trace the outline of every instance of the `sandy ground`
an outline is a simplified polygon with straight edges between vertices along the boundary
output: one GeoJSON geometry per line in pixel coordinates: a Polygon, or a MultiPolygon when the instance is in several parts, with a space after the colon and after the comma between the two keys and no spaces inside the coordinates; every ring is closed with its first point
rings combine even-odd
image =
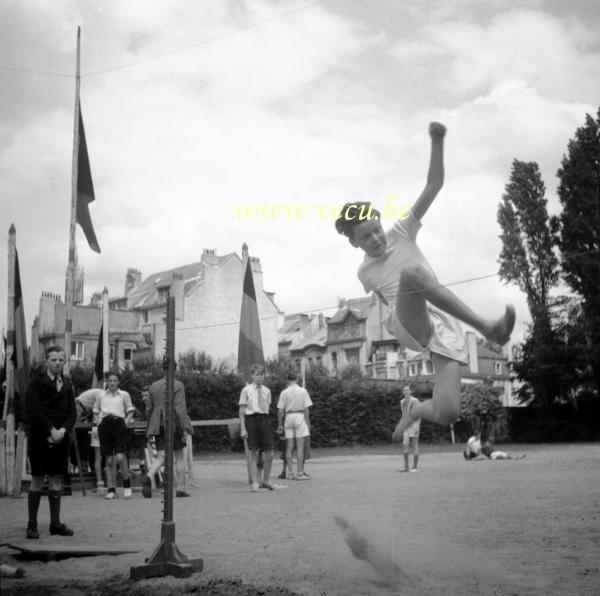
{"type": "MultiPolygon", "coordinates": [[[[162,517],[162,492],[147,501],[138,491],[131,500],[107,501],[94,495],[77,493],[63,499],[63,520],[75,530],[74,538],[52,537],[47,532],[48,507],[44,498],[40,510],[41,544],[93,545],[139,550],[133,554],[65,559],[57,562],[17,561],[27,572],[21,580],[2,579],[2,594],[158,594],[194,592],[198,594],[328,594],[337,595],[390,594],[508,594],[513,595],[598,594],[600,590],[600,444],[528,446],[525,460],[464,462],[457,446],[452,453],[422,448],[420,473],[399,473],[402,458],[398,450],[380,454],[315,450],[307,469],[312,479],[302,482],[287,481],[287,490],[252,494],[246,484],[245,461],[240,457],[211,457],[197,461],[194,473],[199,483],[189,499],[175,499],[176,543],[185,556],[204,559],[204,570],[188,579],[158,578],[136,582],[129,581],[130,566],[141,565],[159,543],[162,517]]],[[[17,499],[1,499],[0,543],[24,544],[27,496],[17,499]]],[[[2,546],[3,555],[15,552],[2,546]]]]}

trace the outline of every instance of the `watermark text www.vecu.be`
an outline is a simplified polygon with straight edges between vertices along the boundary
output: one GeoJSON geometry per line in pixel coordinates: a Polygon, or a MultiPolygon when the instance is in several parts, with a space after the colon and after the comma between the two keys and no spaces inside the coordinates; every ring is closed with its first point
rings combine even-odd
{"type": "Polygon", "coordinates": [[[292,221],[296,222],[325,221],[334,221],[342,217],[348,220],[357,219],[361,221],[375,219],[387,220],[406,219],[410,210],[410,205],[401,205],[398,201],[397,195],[389,195],[386,200],[383,208],[378,216],[374,205],[357,204],[349,203],[350,205],[342,215],[344,203],[315,203],[311,204],[305,203],[277,203],[273,202],[236,204],[234,210],[235,219],[239,221],[292,221]]]}

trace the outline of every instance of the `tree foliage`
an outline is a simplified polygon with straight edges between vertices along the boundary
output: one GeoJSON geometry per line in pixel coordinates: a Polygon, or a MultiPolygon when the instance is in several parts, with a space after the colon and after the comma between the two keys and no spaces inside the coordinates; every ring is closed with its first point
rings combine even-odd
{"type": "Polygon", "coordinates": [[[562,165],[557,174],[559,179],[558,196],[563,209],[557,220],[559,229],[558,244],[562,252],[562,266],[564,279],[581,298],[586,340],[583,348],[588,356],[588,365],[593,372],[597,391],[600,389],[600,302],[598,295],[600,286],[600,108],[595,119],[587,114],[585,124],[576,130],[574,138],[569,141],[567,155],[563,157],[562,165]]]}
{"type": "Polygon", "coordinates": [[[506,281],[515,283],[525,294],[532,319],[532,324],[522,350],[523,359],[515,363],[514,371],[523,383],[519,394],[522,400],[534,399],[537,405],[548,408],[555,398],[555,384],[551,374],[556,368],[557,338],[552,329],[550,290],[558,284],[560,271],[559,261],[554,251],[556,246],[556,224],[549,218],[544,184],[541,178],[538,166],[535,162],[523,162],[514,159],[510,175],[498,212],[498,221],[502,230],[501,237],[503,244],[500,256],[500,277],[506,281]]]}
{"type": "Polygon", "coordinates": [[[530,311],[533,318],[545,316],[548,303],[550,289],[557,284],[559,277],[558,257],[553,253],[556,242],[547,209],[547,201],[545,197],[545,188],[536,162],[524,162],[514,159],[512,165],[510,176],[498,212],[498,221],[502,230],[501,238],[503,244],[500,256],[500,276],[503,280],[515,283],[526,295],[530,311]]]}
{"type": "Polygon", "coordinates": [[[473,385],[468,385],[464,386],[462,391],[460,421],[461,420],[470,422],[473,431],[479,430],[485,434],[485,430],[490,428],[498,419],[502,411],[502,404],[500,398],[503,389],[495,387],[489,378],[484,381],[473,385]]]}

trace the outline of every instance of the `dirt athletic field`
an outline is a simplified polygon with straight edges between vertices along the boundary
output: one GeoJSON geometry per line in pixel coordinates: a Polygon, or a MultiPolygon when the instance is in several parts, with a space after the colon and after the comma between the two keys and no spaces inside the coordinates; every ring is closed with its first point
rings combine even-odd
{"type": "MultiPolygon", "coordinates": [[[[402,458],[398,449],[315,450],[307,467],[312,479],[301,482],[288,481],[287,490],[252,494],[248,491],[244,461],[240,455],[197,459],[195,474],[200,487],[192,489],[190,499],[175,499],[176,543],[185,556],[204,559],[204,570],[188,579],[158,578],[133,583],[129,579],[130,566],[143,564],[159,542],[162,514],[161,493],[146,501],[138,491],[131,500],[107,501],[90,493],[84,498],[79,492],[63,500],[63,520],[75,530],[74,538],[49,537],[47,500],[43,499],[40,509],[41,544],[78,544],[140,550],[135,554],[65,559],[57,562],[11,561],[27,569],[25,579],[2,579],[2,594],[130,594],[300,594],[353,595],[376,594],[439,595],[495,594],[499,595],[598,594],[600,587],[600,444],[503,446],[504,450],[527,453],[525,460],[464,462],[457,445],[452,452],[423,447],[420,473],[399,473],[402,458]]],[[[0,543],[24,544],[27,499],[1,499],[0,543]]],[[[1,547],[3,556],[15,551],[1,547]]]]}

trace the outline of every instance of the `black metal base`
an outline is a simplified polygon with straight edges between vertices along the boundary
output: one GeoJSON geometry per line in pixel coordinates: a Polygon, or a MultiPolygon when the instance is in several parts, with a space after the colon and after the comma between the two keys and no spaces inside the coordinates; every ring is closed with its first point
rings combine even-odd
{"type": "Polygon", "coordinates": [[[203,559],[189,559],[182,553],[174,542],[175,530],[175,524],[172,522],[163,522],[161,529],[161,541],[150,558],[146,560],[146,565],[131,567],[130,572],[130,579],[137,580],[170,575],[180,578],[190,577],[192,573],[203,571],[203,559]]]}

